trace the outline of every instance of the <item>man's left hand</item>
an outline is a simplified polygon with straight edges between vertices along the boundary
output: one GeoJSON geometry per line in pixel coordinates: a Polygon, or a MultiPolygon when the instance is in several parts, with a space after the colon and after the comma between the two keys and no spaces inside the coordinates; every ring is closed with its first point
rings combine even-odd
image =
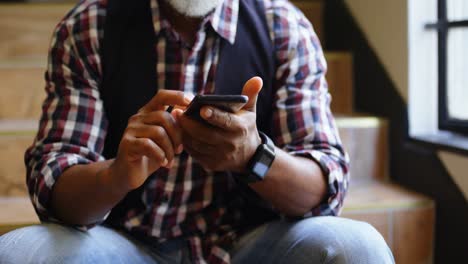
{"type": "Polygon", "coordinates": [[[246,171],[247,164],[261,143],[256,124],[256,106],[257,98],[263,84],[262,79],[258,77],[254,77],[247,82],[243,89],[242,94],[248,96],[249,99],[246,105],[237,113],[230,113],[219,109],[215,107],[205,106],[200,111],[200,116],[209,124],[204,124],[194,120],[184,115],[179,115],[179,123],[182,129],[182,141],[185,150],[207,170],[216,171],[229,171],[242,173],[246,171]]]}

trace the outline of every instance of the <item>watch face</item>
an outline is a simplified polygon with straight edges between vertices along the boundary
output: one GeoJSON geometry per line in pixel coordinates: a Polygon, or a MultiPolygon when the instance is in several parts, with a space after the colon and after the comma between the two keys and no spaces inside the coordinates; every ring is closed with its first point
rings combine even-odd
{"type": "Polygon", "coordinates": [[[273,161],[274,157],[274,153],[271,152],[265,145],[261,145],[260,148],[259,156],[257,160],[252,169],[252,172],[256,175],[262,178],[264,178],[268,171],[273,161]]]}
{"type": "MultiPolygon", "coordinates": [[[[257,149],[254,155],[249,162],[248,166],[250,173],[248,174],[247,181],[249,183],[251,183],[263,180],[267,174],[272,164],[275,157],[274,145],[271,140],[264,135],[264,137],[262,137],[262,143],[257,149]]],[[[261,132],[260,135],[263,135],[261,132]]]]}
{"type": "Polygon", "coordinates": [[[253,173],[259,176],[263,177],[267,172],[269,168],[266,164],[259,162],[257,162],[253,168],[253,173]]]}

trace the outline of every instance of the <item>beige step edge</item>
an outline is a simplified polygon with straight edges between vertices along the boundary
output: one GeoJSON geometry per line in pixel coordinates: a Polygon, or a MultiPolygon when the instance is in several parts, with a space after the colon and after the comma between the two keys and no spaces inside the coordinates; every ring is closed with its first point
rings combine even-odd
{"type": "Polygon", "coordinates": [[[38,128],[38,124],[39,124],[38,120],[7,120],[3,119],[5,120],[0,120],[0,136],[33,136],[35,135],[38,128]]]}
{"type": "Polygon", "coordinates": [[[50,0],[46,1],[42,0],[38,0],[34,1],[35,0],[31,0],[27,2],[4,2],[0,3],[0,7],[4,6],[5,7],[28,7],[35,8],[39,7],[64,6],[72,6],[78,2],[75,0],[50,0]]]}
{"type": "Polygon", "coordinates": [[[353,185],[351,186],[344,204],[343,213],[355,213],[357,212],[362,213],[374,211],[403,210],[420,208],[433,207],[435,202],[431,199],[423,195],[406,189],[395,184],[375,181],[371,181],[366,184],[353,185]]]}
{"type": "Polygon", "coordinates": [[[345,59],[347,60],[353,57],[353,53],[352,52],[344,51],[338,51],[326,50],[325,49],[324,54],[327,60],[336,60],[345,59]]]}
{"type": "Polygon", "coordinates": [[[351,116],[335,115],[335,121],[338,126],[338,127],[359,128],[380,127],[378,126],[384,125],[388,123],[385,119],[379,117],[367,116],[351,116]]]}
{"type": "Polygon", "coordinates": [[[45,52],[43,56],[32,57],[26,58],[21,58],[4,60],[0,60],[0,70],[8,70],[35,69],[42,69],[45,71],[47,64],[47,52],[45,52]]]}

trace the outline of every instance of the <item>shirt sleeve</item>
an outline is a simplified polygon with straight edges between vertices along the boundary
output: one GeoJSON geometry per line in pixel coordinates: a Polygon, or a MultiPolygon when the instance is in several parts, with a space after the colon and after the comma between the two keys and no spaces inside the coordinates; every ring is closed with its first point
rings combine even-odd
{"type": "Polygon", "coordinates": [[[52,38],[49,53],[47,70],[45,75],[46,85],[45,89],[47,96],[42,107],[42,114],[39,124],[39,128],[33,145],[28,148],[25,155],[25,162],[27,169],[27,184],[32,202],[41,221],[57,221],[50,206],[52,191],[55,184],[65,170],[70,167],[79,164],[86,164],[103,160],[102,153],[107,125],[107,121],[103,111],[103,103],[100,98],[98,89],[101,73],[98,46],[99,25],[101,24],[100,7],[96,5],[84,6],[87,1],[83,1],[70,14],[61,21],[56,28],[52,38]]]}
{"type": "Polygon", "coordinates": [[[272,36],[278,65],[276,75],[277,86],[274,119],[275,143],[281,148],[293,155],[307,157],[315,161],[320,167],[327,180],[328,186],[327,196],[321,204],[304,216],[339,215],[348,186],[349,172],[349,158],[343,148],[333,116],[330,109],[331,98],[325,77],[327,66],[321,46],[311,24],[299,10],[286,1],[271,1],[272,7],[267,9],[267,14],[272,30],[272,36]]]}

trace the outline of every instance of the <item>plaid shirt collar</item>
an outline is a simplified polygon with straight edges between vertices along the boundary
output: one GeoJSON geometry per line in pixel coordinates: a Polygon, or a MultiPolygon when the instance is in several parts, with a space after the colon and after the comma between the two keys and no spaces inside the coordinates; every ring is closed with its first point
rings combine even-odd
{"type": "MultiPolygon", "coordinates": [[[[221,37],[228,41],[230,44],[234,44],[237,31],[238,18],[239,8],[239,0],[223,0],[221,5],[220,5],[204,19],[203,24],[210,25],[215,32],[221,37]]],[[[159,36],[162,31],[171,27],[167,20],[161,17],[159,5],[158,0],[151,0],[151,5],[153,18],[153,22],[156,35],[159,36]]]]}

